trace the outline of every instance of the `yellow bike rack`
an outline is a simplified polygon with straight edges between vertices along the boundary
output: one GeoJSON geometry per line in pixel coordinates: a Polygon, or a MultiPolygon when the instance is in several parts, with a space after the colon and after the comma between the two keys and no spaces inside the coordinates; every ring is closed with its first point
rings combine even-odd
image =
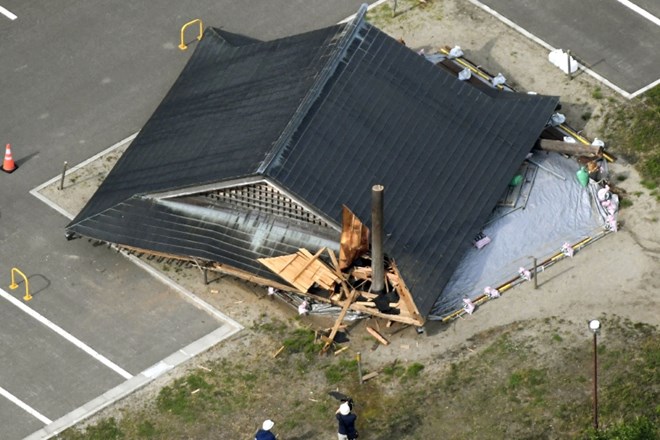
{"type": "Polygon", "coordinates": [[[197,38],[198,41],[202,39],[203,29],[203,24],[201,19],[195,19],[183,25],[180,32],[180,45],[178,46],[180,50],[186,50],[188,46],[185,44],[184,39],[184,33],[186,28],[198,22],[199,24],[199,32],[197,38]]]}
{"type": "Polygon", "coordinates": [[[29,286],[28,279],[24,273],[14,266],[11,270],[11,283],[9,287],[9,288],[13,290],[19,287],[18,285],[15,281],[15,273],[16,273],[20,274],[23,278],[25,282],[26,290],[25,296],[22,298],[26,301],[31,301],[32,297],[29,293],[29,286]]]}

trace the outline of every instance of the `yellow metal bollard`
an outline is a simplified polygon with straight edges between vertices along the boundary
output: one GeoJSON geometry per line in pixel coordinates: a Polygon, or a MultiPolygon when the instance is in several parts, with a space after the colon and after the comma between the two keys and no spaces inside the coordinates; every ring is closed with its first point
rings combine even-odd
{"type": "Polygon", "coordinates": [[[203,24],[201,19],[195,19],[183,25],[180,32],[180,40],[181,42],[179,46],[178,46],[180,50],[186,50],[188,46],[185,44],[184,39],[184,33],[186,28],[191,25],[197,22],[199,23],[199,33],[197,37],[198,41],[202,39],[203,29],[203,24]]]}
{"type": "Polygon", "coordinates": [[[18,285],[15,281],[15,274],[16,272],[20,274],[23,278],[25,282],[26,290],[25,296],[22,298],[26,301],[31,301],[32,297],[29,293],[29,286],[28,279],[23,272],[21,272],[17,267],[16,269],[15,267],[11,269],[11,283],[9,287],[9,288],[13,290],[19,287],[18,286],[18,285]]]}

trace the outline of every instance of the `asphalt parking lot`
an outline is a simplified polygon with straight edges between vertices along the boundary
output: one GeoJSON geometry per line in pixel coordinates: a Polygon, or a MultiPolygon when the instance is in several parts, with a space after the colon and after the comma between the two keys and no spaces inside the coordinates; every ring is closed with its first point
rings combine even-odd
{"type": "Polygon", "coordinates": [[[18,168],[13,174],[0,173],[0,407],[0,439],[45,438],[137,388],[239,330],[241,326],[191,298],[175,286],[154,277],[132,261],[103,246],[96,247],[84,240],[66,241],[63,230],[69,220],[33,196],[29,191],[60,173],[65,160],[74,166],[140,129],[165,94],[195,47],[183,52],[177,48],[182,24],[199,17],[207,24],[267,39],[330,25],[355,12],[360,1],[262,2],[201,1],[191,4],[162,0],[158,2],[105,2],[97,0],[76,3],[0,0],[0,145],[10,144],[18,168]],[[24,282],[16,290],[9,289],[11,268],[18,268],[28,277],[32,301],[23,301],[24,282]]]}
{"type": "Polygon", "coordinates": [[[551,1],[531,0],[470,0],[473,4],[483,5],[512,22],[516,27],[534,36],[547,47],[569,50],[592,72],[625,96],[634,97],[660,82],[660,51],[658,45],[660,34],[660,3],[652,0],[633,1],[621,0],[555,0],[551,1]]]}

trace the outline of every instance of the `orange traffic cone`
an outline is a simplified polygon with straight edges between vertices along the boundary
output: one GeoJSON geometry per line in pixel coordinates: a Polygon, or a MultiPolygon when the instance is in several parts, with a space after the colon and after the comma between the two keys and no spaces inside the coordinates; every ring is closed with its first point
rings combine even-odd
{"type": "Polygon", "coordinates": [[[6,150],[2,167],[0,169],[5,172],[7,173],[11,173],[14,171],[18,168],[14,161],[12,157],[11,148],[10,143],[6,144],[6,150]]]}

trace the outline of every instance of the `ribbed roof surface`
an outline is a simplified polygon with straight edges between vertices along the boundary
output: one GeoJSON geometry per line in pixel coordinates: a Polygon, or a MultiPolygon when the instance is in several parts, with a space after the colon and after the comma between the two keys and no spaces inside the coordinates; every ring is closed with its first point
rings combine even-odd
{"type": "Polygon", "coordinates": [[[385,185],[385,249],[396,261],[422,315],[427,314],[511,179],[538,137],[558,102],[552,98],[501,92],[495,99],[446,73],[377,29],[367,25],[361,33],[359,43],[341,66],[341,73],[336,76],[298,131],[292,146],[282,151],[266,171],[268,175],[328,215],[336,216],[342,202],[367,223],[370,216],[370,187],[376,183],[385,185]]]}
{"type": "MultiPolygon", "coordinates": [[[[136,201],[141,194],[205,184],[258,173],[265,176],[328,217],[339,220],[342,203],[348,205],[364,222],[369,223],[371,185],[385,184],[385,251],[395,259],[423,317],[427,314],[526,154],[530,151],[557,104],[556,98],[508,93],[490,96],[453,77],[369,24],[359,21],[271,42],[232,46],[209,31],[166,98],[92,199],[68,228],[81,234],[113,242],[161,251],[209,258],[263,275],[263,269],[254,259],[262,250],[239,243],[249,243],[265,229],[245,227],[250,222],[279,223],[250,213],[218,222],[197,210],[181,207],[174,211],[162,201],[136,201]],[[224,246],[241,257],[229,258],[224,246]],[[165,211],[169,227],[161,226],[165,211]]],[[[300,235],[300,226],[292,223],[291,235],[283,229],[280,246],[270,247],[267,256],[280,254],[303,237],[312,253],[334,234],[311,228],[300,235]]]]}
{"type": "Polygon", "coordinates": [[[291,119],[300,103],[311,87],[319,71],[326,63],[328,54],[333,47],[332,41],[343,26],[323,29],[279,40],[249,44],[250,40],[209,28],[177,80],[154,113],[89,202],[73,221],[72,225],[91,217],[135,195],[152,193],[209,183],[254,174],[291,119]],[[242,45],[234,47],[228,40],[242,45]]]}

